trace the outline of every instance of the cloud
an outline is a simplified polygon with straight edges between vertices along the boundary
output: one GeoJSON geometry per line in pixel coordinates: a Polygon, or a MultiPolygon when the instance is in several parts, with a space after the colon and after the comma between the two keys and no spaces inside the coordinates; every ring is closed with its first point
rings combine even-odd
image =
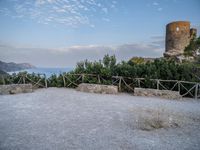
{"type": "Polygon", "coordinates": [[[103,9],[102,7],[102,11],[107,14],[108,13],[108,9],[104,7],[103,9]]]}
{"type": "Polygon", "coordinates": [[[102,20],[106,22],[110,22],[110,19],[108,18],[102,18],[102,20]]]}
{"type": "Polygon", "coordinates": [[[153,2],[153,4],[151,5],[157,6],[160,4],[157,2],[153,2]]]}
{"type": "Polygon", "coordinates": [[[154,40],[162,40],[166,37],[163,36],[157,35],[149,37],[154,40]]]}
{"type": "Polygon", "coordinates": [[[160,7],[156,10],[161,11],[164,9],[160,7]]]}
{"type": "Polygon", "coordinates": [[[113,9],[114,9],[117,3],[116,1],[109,1],[85,0],[40,0],[30,1],[12,0],[8,0],[1,4],[5,4],[0,7],[0,14],[6,15],[11,17],[20,19],[21,18],[26,19],[30,19],[34,20],[39,23],[46,24],[52,23],[57,24],[63,24],[67,26],[77,27],[78,26],[83,25],[87,25],[91,27],[93,24],[92,19],[93,21],[93,19],[90,14],[99,13],[103,19],[107,13],[113,9]]]}
{"type": "Polygon", "coordinates": [[[65,48],[52,49],[30,48],[17,48],[12,46],[6,45],[5,44],[2,48],[0,45],[0,60],[8,62],[12,61],[20,63],[23,62],[28,62],[41,67],[71,67],[75,66],[78,61],[81,61],[87,59],[92,61],[102,59],[105,54],[115,55],[116,56],[118,61],[124,60],[128,60],[132,57],[134,56],[149,57],[160,57],[164,51],[163,45],[159,43],[158,39],[154,42],[146,43],[147,44],[135,43],[126,44],[115,46],[111,46],[91,45],[83,46],[79,45],[65,48]]]}
{"type": "MultiPolygon", "coordinates": [[[[155,7],[152,8],[157,8],[155,9],[160,12],[164,9],[159,5],[161,4],[155,1],[151,4],[155,7]]],[[[148,4],[147,6],[152,6],[148,4]]]]}
{"type": "Polygon", "coordinates": [[[157,50],[160,49],[163,51],[165,46],[165,37],[163,36],[153,36],[149,39],[151,39],[150,45],[151,44],[157,47],[157,50]]]}

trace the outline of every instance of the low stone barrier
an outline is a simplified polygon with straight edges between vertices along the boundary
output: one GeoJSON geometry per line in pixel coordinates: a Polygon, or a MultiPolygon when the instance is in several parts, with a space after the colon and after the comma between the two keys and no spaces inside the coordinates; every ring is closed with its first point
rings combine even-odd
{"type": "Polygon", "coordinates": [[[78,91],[93,93],[97,93],[108,94],[117,94],[118,92],[118,88],[117,86],[107,85],[92,84],[82,83],[83,84],[79,84],[79,86],[77,88],[78,91]]]}
{"type": "Polygon", "coordinates": [[[0,95],[11,94],[26,93],[32,92],[33,91],[32,84],[12,84],[8,85],[0,85],[0,95]]]}
{"type": "Polygon", "coordinates": [[[150,97],[155,96],[164,98],[169,99],[181,99],[182,97],[179,93],[178,91],[163,90],[151,89],[139,88],[135,88],[134,91],[134,95],[137,96],[148,96],[150,97]]]}

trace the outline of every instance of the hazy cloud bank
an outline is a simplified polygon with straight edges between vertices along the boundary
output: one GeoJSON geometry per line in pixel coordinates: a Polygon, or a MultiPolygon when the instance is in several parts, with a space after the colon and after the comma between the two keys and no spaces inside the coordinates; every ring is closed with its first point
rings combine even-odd
{"type": "Polygon", "coordinates": [[[102,59],[102,57],[106,54],[115,55],[119,61],[123,60],[127,60],[134,56],[151,57],[161,57],[164,50],[162,41],[158,41],[156,42],[152,42],[148,44],[142,44],[138,43],[134,44],[125,44],[117,46],[101,46],[97,45],[79,46],[74,46],[66,48],[51,49],[31,48],[17,48],[12,46],[6,45],[0,43],[0,60],[8,62],[28,62],[33,64],[33,65],[45,67],[71,67],[75,66],[77,62],[83,60],[87,59],[92,61],[93,60],[97,60],[102,59]]]}

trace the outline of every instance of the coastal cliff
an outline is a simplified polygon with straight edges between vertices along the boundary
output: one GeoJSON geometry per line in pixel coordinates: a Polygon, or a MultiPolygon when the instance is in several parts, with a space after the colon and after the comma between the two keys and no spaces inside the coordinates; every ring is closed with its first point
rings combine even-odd
{"type": "Polygon", "coordinates": [[[5,72],[17,71],[25,69],[37,68],[36,67],[28,63],[18,63],[20,64],[12,62],[8,63],[0,61],[0,70],[4,71],[5,72]]]}

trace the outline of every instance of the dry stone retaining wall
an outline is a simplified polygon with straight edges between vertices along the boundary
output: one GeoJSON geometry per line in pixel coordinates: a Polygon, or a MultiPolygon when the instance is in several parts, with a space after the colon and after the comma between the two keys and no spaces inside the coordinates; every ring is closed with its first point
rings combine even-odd
{"type": "Polygon", "coordinates": [[[26,93],[31,92],[33,91],[32,84],[12,84],[8,85],[0,85],[0,95],[11,94],[26,93]]]}
{"type": "Polygon", "coordinates": [[[180,99],[183,97],[179,94],[180,93],[176,91],[164,90],[151,89],[139,88],[135,88],[134,91],[134,95],[137,96],[150,96],[148,97],[156,96],[168,99],[180,99]]]}
{"type": "Polygon", "coordinates": [[[93,93],[97,93],[110,94],[117,94],[118,92],[118,88],[117,86],[107,85],[92,84],[82,83],[83,84],[79,84],[79,86],[77,88],[78,91],[93,93]]]}

